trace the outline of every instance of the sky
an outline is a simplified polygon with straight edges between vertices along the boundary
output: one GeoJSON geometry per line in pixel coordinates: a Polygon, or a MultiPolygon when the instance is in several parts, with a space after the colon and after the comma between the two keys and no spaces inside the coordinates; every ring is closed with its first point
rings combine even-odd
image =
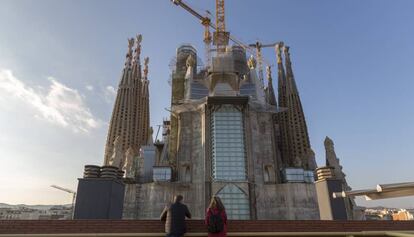
{"type": "MultiPolygon", "coordinates": [[[[15,204],[59,204],[71,202],[71,195],[51,188],[53,184],[76,190],[78,178],[82,176],[83,166],[87,164],[102,164],[106,135],[127,48],[127,39],[139,33],[143,35],[142,56],[150,56],[149,71],[150,87],[151,125],[156,126],[169,116],[165,108],[170,105],[169,65],[181,43],[192,43],[203,57],[203,28],[197,19],[167,0],[136,1],[86,0],[0,0],[0,162],[2,169],[0,173],[0,202],[15,204]]],[[[353,189],[374,188],[376,184],[414,181],[414,95],[411,90],[414,86],[414,14],[414,2],[409,0],[335,0],[264,0],[260,1],[228,0],[226,4],[226,28],[237,37],[248,44],[258,40],[264,43],[283,41],[290,46],[293,67],[305,114],[311,142],[319,165],[324,165],[325,156],[323,142],[326,135],[332,138],[348,182],[353,189]]],[[[414,197],[375,201],[356,200],[359,205],[370,206],[414,207],[414,197]]],[[[214,1],[187,0],[198,12],[214,11],[214,1]]],[[[276,65],[275,52],[271,48],[264,50],[266,61],[276,65]]]]}

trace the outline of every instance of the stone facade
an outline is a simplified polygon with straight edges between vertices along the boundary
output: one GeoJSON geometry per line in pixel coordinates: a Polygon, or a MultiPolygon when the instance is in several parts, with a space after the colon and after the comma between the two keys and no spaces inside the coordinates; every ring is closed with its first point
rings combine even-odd
{"type": "Polygon", "coordinates": [[[256,74],[256,62],[251,58],[247,63],[239,64],[246,59],[245,51],[237,46],[229,47],[226,51],[213,56],[211,66],[199,71],[195,68],[196,51],[191,45],[183,45],[177,51],[176,67],[172,73],[171,118],[163,133],[163,141],[155,141],[156,153],[154,168],[171,168],[172,174],[166,181],[144,182],[139,179],[132,183],[126,185],[126,196],[124,208],[124,219],[153,219],[158,218],[163,208],[177,194],[184,195],[184,201],[189,207],[195,219],[203,219],[209,202],[212,196],[216,195],[222,198],[230,219],[319,219],[318,207],[314,183],[304,178],[304,169],[311,173],[315,167],[314,158],[309,156],[310,145],[304,116],[295,84],[291,67],[288,51],[284,50],[288,74],[284,74],[283,65],[279,66],[279,81],[283,84],[279,91],[279,99],[284,108],[278,107],[271,82],[270,68],[268,71],[269,86],[265,87],[256,74]],[[300,137],[300,145],[291,143],[300,137]],[[299,124],[290,124],[298,120],[299,124]],[[294,173],[288,168],[293,168],[294,173]]]}

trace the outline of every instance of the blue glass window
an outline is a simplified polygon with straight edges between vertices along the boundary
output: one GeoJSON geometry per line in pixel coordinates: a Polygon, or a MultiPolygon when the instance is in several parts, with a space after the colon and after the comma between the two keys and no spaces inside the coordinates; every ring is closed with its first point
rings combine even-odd
{"type": "Polygon", "coordinates": [[[222,201],[225,207],[228,219],[241,220],[246,220],[250,219],[250,214],[249,201],[247,196],[240,188],[233,184],[229,184],[219,191],[217,195],[222,201]]]}
{"type": "Polygon", "coordinates": [[[246,165],[246,159],[244,137],[244,130],[242,113],[233,106],[231,105],[222,105],[218,110],[214,111],[211,117],[211,126],[212,158],[212,162],[213,178],[216,180],[239,180],[241,181],[246,180],[247,176],[246,165]]]}
{"type": "Polygon", "coordinates": [[[169,167],[153,167],[153,180],[156,181],[171,181],[171,168],[169,167]]]}

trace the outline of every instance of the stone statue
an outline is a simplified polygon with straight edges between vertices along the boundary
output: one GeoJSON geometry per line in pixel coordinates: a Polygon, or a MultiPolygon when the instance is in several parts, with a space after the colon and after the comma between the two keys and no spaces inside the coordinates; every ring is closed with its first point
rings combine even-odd
{"type": "Polygon", "coordinates": [[[124,172],[125,170],[125,177],[129,178],[133,178],[135,177],[134,162],[135,151],[134,150],[132,147],[129,147],[125,153],[125,161],[123,167],[124,172]]]}
{"type": "Polygon", "coordinates": [[[247,64],[250,69],[255,69],[256,67],[256,61],[254,57],[253,56],[252,54],[248,60],[247,64]]]}
{"type": "Polygon", "coordinates": [[[192,81],[194,76],[193,74],[194,70],[193,69],[195,65],[195,60],[193,56],[193,55],[190,54],[187,59],[186,62],[187,70],[185,75],[185,79],[184,90],[185,91],[184,98],[188,100],[189,99],[191,99],[191,81],[192,81]]]}
{"type": "Polygon", "coordinates": [[[194,67],[195,65],[195,59],[194,59],[193,55],[190,54],[187,59],[186,62],[187,69],[189,67],[194,67]]]}
{"type": "Polygon", "coordinates": [[[121,168],[121,165],[123,161],[124,155],[121,147],[120,138],[121,137],[117,136],[113,144],[113,150],[112,155],[109,162],[109,165],[119,167],[117,168],[121,168]]]}

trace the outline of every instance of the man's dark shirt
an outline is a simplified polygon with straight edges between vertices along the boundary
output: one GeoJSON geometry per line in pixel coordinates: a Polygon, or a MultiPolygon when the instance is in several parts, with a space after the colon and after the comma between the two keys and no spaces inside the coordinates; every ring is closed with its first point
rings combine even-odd
{"type": "Polygon", "coordinates": [[[175,202],[175,203],[164,209],[160,217],[162,221],[166,221],[165,228],[166,233],[174,234],[179,235],[186,233],[186,230],[185,217],[191,218],[191,215],[186,205],[183,204],[179,202],[175,202]]]}

